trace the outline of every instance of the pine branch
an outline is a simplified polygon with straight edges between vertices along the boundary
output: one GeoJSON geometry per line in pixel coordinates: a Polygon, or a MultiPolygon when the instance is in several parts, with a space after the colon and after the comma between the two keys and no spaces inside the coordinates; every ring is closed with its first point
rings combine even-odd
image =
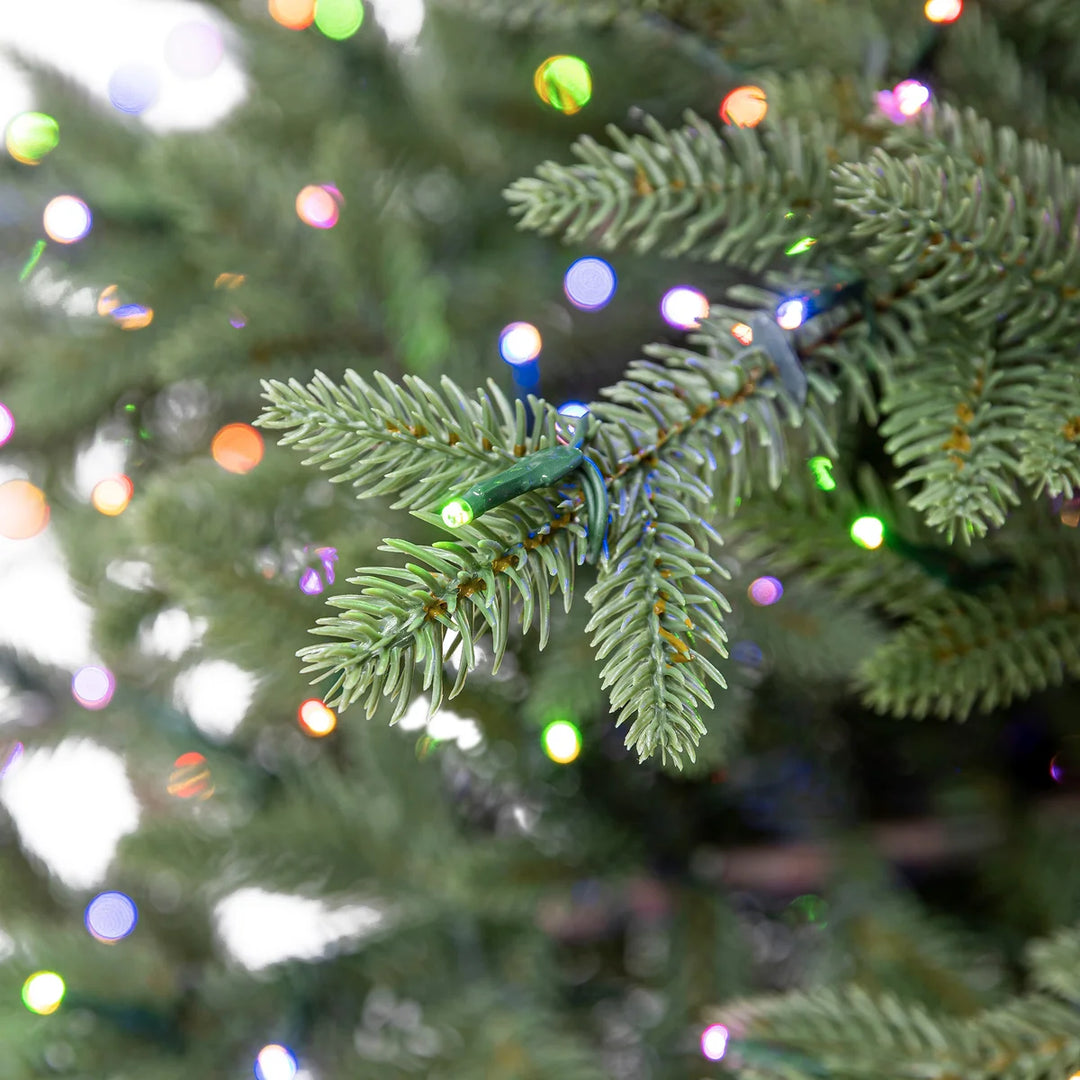
{"type": "MultiPolygon", "coordinates": [[[[627,135],[611,124],[607,130],[617,149],[606,149],[585,135],[571,149],[581,164],[570,167],[548,162],[537,168],[537,176],[516,181],[505,193],[520,226],[547,235],[560,232],[569,243],[587,239],[609,250],[628,242],[639,255],[661,244],[661,255],[741,262],[759,270],[805,235],[804,219],[785,217],[792,209],[812,215],[818,249],[843,242],[849,223],[833,210],[832,164],[859,155],[856,139],[841,134],[835,122],[823,122],[815,117],[762,124],[761,129],[725,128],[719,134],[709,122],[688,111],[684,128],[668,131],[650,116],[642,121],[649,135],[627,135]]],[[[810,262],[816,257],[813,248],[805,254],[810,262]]]]}
{"type": "Polygon", "coordinates": [[[664,762],[670,756],[678,766],[684,753],[693,761],[694,749],[705,729],[697,713],[696,702],[713,707],[704,678],[726,688],[724,677],[701,653],[699,641],[721,657],[727,657],[719,612],[731,610],[729,603],[710,581],[729,576],[708,551],[708,540],[721,544],[719,536],[701,520],[694,521],[682,502],[649,486],[645,496],[644,522],[626,529],[586,598],[595,611],[586,629],[594,632],[593,642],[599,660],[610,656],[600,675],[604,687],[616,685],[611,694],[611,710],[620,709],[617,726],[633,716],[625,741],[644,761],[659,749],[664,762]]]}
{"type": "Polygon", "coordinates": [[[1020,587],[1008,592],[997,588],[978,598],[950,591],[924,604],[911,621],[861,666],[858,676],[866,703],[877,710],[921,718],[931,714],[944,718],[965,719],[975,707],[987,711],[1080,674],[1080,611],[1064,599],[1047,599],[1020,587]]]}
{"type": "Polygon", "coordinates": [[[886,440],[885,448],[899,467],[915,464],[897,486],[922,485],[909,505],[924,513],[927,525],[945,530],[950,544],[957,532],[968,542],[972,532],[980,536],[1004,523],[1008,508],[1020,502],[1012,484],[1021,471],[1019,450],[1030,404],[1031,385],[1040,375],[1040,366],[1022,362],[1023,350],[996,350],[989,334],[968,335],[967,339],[943,335],[919,351],[918,363],[897,374],[880,404],[886,418],[878,430],[886,440]]]}
{"type": "Polygon", "coordinates": [[[1080,926],[1060,930],[1049,938],[1036,940],[1029,943],[1026,950],[1026,959],[1033,984],[1040,989],[1054,993],[1075,1004],[1080,1003],[1080,926]]]}
{"type": "MultiPolygon", "coordinates": [[[[831,446],[823,406],[835,392],[826,379],[807,377],[804,405],[766,375],[772,359],[761,346],[744,347],[719,327],[706,327],[698,339],[710,352],[653,347],[650,351],[665,362],[638,361],[590,412],[589,451],[616,508],[607,540],[619,566],[602,565],[589,597],[600,655],[619,645],[602,675],[621,723],[636,713],[626,738],[643,759],[659,749],[664,757],[690,756],[702,730],[696,703],[713,704],[704,681],[724,681],[697,649],[697,639],[724,656],[719,611],[728,605],[712,580],[725,576],[707,547],[720,539],[689,506],[706,513],[725,461],[740,462],[753,441],[766,450],[770,483],[778,484],[786,466],[783,430],[808,422],[815,436],[831,446]],[[637,632],[618,642],[608,640],[609,628],[629,615],[637,632]],[[712,448],[718,438],[728,438],[731,452],[718,460],[712,448]],[[627,585],[641,590],[627,608],[618,594],[627,585]],[[640,677],[648,658],[655,683],[640,677]]],[[[394,718],[400,717],[414,695],[413,667],[422,663],[432,714],[443,698],[442,663],[447,657],[446,630],[456,632],[462,652],[453,697],[475,665],[475,641],[490,630],[497,664],[508,643],[511,601],[521,599],[526,630],[537,613],[542,649],[548,636],[549,590],[559,586],[568,611],[586,526],[578,521],[585,493],[565,484],[556,499],[534,491],[459,528],[456,540],[423,547],[388,539],[383,550],[401,551],[415,559],[403,568],[367,567],[351,580],[362,592],[329,600],[346,614],[323,618],[314,632],[336,640],[301,649],[306,673],[336,677],[325,699],[341,709],[362,697],[369,717],[383,695],[395,697],[394,718]]],[[[432,525],[443,521],[424,508],[441,504],[473,474],[558,444],[557,413],[548,403],[529,397],[536,423],[529,433],[523,403],[509,404],[493,382],[470,400],[447,378],[440,393],[409,375],[401,387],[375,372],[377,388],[350,371],[341,389],[320,373],[312,384],[264,382],[267,404],[259,424],[289,431],[280,441],[310,452],[306,460],[352,483],[360,497],[399,492],[397,503],[432,525]]],[[[734,473],[732,495],[747,484],[749,473],[734,473]]]]}
{"type": "Polygon", "coordinates": [[[886,995],[874,997],[856,986],[837,990],[827,988],[731,1003],[718,1018],[737,1036],[729,1046],[733,1058],[738,1059],[743,1041],[747,1043],[746,1061],[768,1077],[825,1076],[855,1080],[880,1080],[881,1076],[909,1080],[946,1080],[961,1076],[975,1076],[985,1080],[1047,1080],[1068,1075],[1080,1059],[1080,1019],[1075,1010],[1043,995],[1031,995],[965,1020],[932,1016],[923,1006],[886,995]],[[762,1044],[771,1051],[772,1062],[756,1050],[762,1044]]]}

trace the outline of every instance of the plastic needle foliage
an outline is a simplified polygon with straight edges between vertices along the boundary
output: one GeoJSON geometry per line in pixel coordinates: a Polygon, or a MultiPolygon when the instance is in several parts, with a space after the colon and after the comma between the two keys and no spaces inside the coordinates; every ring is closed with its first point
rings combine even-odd
{"type": "MultiPolygon", "coordinates": [[[[763,78],[771,110],[758,128],[718,128],[693,112],[674,130],[644,116],[635,135],[610,126],[611,149],[586,136],[575,143],[576,165],[544,164],[505,193],[521,227],[604,248],[726,262],[763,275],[768,288],[737,286],[684,347],[656,345],[591,407],[587,440],[613,510],[605,558],[587,595],[593,643],[613,711],[638,757],[693,758],[713,688],[726,685],[712,659],[726,656],[719,531],[753,532],[753,505],[734,513],[756,474],[777,490],[795,453],[834,456],[846,420],[874,424],[923,529],[967,546],[999,529],[1024,498],[1080,493],[1080,403],[1074,372],[1080,320],[1080,171],[1046,146],[942,102],[899,129],[872,116],[858,124],[819,99],[824,77],[763,78]],[[775,325],[784,298],[800,300],[805,320],[792,332],[775,325]],[[811,220],[816,244],[799,248],[811,220]]],[[[454,696],[475,664],[477,637],[490,632],[498,664],[515,618],[527,629],[537,617],[541,648],[547,641],[549,593],[559,589],[568,611],[589,530],[579,485],[542,486],[468,524],[451,500],[523,459],[559,446],[556,410],[539,398],[511,405],[493,384],[469,396],[446,378],[438,390],[409,375],[401,386],[377,373],[374,385],[351,373],[340,387],[320,375],[308,386],[267,382],[262,422],[363,497],[386,495],[433,525],[448,502],[456,536],[423,548],[389,539],[386,547],[411,559],[401,568],[364,568],[354,580],[362,592],[330,600],[343,613],[321,620],[315,633],[333,640],[302,649],[308,671],[335,678],[329,697],[343,707],[362,697],[369,716],[387,695],[398,718],[419,688],[430,693],[433,712],[443,697],[442,661],[461,647],[454,696]]],[[[969,598],[960,572],[862,665],[866,701],[885,712],[964,717],[1080,673],[1074,601],[1059,601],[1048,612],[1020,578],[994,593],[969,598]]],[[[896,542],[894,564],[928,547],[896,542]]],[[[784,559],[776,543],[761,550],[784,559]]]]}

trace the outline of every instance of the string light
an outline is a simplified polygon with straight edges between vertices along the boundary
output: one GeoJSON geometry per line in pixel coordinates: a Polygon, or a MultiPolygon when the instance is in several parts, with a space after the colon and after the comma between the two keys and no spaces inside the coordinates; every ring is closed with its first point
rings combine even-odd
{"type": "Polygon", "coordinates": [[[224,54],[224,45],[221,33],[212,23],[194,19],[175,26],[166,39],[164,50],[166,62],[176,75],[184,79],[194,79],[203,78],[213,73],[220,64],[224,54]]]}
{"type": "Polygon", "coordinates": [[[295,1057],[289,1049],[279,1044],[270,1044],[262,1048],[257,1056],[255,1066],[255,1074],[258,1080],[293,1080],[297,1073],[297,1062],[295,1057]]]}
{"type": "Polygon", "coordinates": [[[700,326],[700,320],[708,317],[710,308],[707,298],[698,290],[685,286],[678,286],[669,290],[662,299],[660,307],[662,316],[669,325],[684,330],[695,329],[700,326]]]}
{"type": "Polygon", "coordinates": [[[0,484],[0,535],[10,539],[29,539],[42,531],[49,522],[50,510],[44,494],[40,488],[25,480],[11,480],[0,484]]]}
{"type": "Polygon", "coordinates": [[[862,516],[855,520],[850,527],[850,534],[854,542],[867,549],[874,550],[880,547],[884,540],[884,525],[879,518],[872,516],[862,516]]]}
{"type": "Polygon", "coordinates": [[[335,712],[318,699],[308,699],[301,704],[298,711],[298,715],[300,726],[306,733],[315,737],[320,737],[330,734],[336,726],[337,718],[335,712]]]}
{"type": "Polygon", "coordinates": [[[96,308],[98,315],[104,317],[110,315],[120,305],[117,296],[118,287],[114,284],[109,284],[101,293],[98,298],[96,308]]]}
{"type": "Polygon", "coordinates": [[[564,277],[564,291],[571,303],[583,310],[599,310],[608,304],[615,294],[617,283],[616,275],[612,267],[603,259],[596,257],[583,257],[571,264],[564,277]]]}
{"type": "Polygon", "coordinates": [[[893,90],[893,97],[899,112],[906,117],[911,117],[917,114],[930,99],[930,90],[918,80],[908,79],[897,84],[893,90]]]}
{"type": "Polygon", "coordinates": [[[515,322],[508,325],[501,331],[499,341],[499,350],[503,360],[510,364],[524,364],[537,358],[543,346],[541,336],[536,326],[526,322],[515,322]]]}
{"type": "Polygon", "coordinates": [[[111,700],[115,689],[115,678],[108,669],[98,665],[87,665],[80,668],[74,673],[71,684],[73,697],[77,703],[90,710],[98,710],[107,706],[111,700]]]}
{"type": "Polygon", "coordinates": [[[793,330],[801,326],[805,319],[806,310],[805,303],[797,298],[782,302],[778,307],[776,313],[776,321],[781,328],[787,330],[793,330]]]}
{"type": "Polygon", "coordinates": [[[567,115],[573,115],[587,104],[592,94],[592,82],[590,68],[580,57],[566,55],[551,56],[538,66],[534,74],[534,88],[542,101],[567,115]]]}
{"type": "Polygon", "coordinates": [[[811,248],[818,241],[813,237],[808,236],[802,238],[786,250],[785,254],[791,256],[803,253],[811,248]]]}
{"type": "Polygon", "coordinates": [[[67,244],[78,242],[90,232],[92,225],[92,215],[86,203],[72,195],[61,195],[51,200],[45,208],[43,215],[43,227],[48,237],[58,243],[67,244]]]}
{"type": "Polygon", "coordinates": [[[22,999],[27,1009],[40,1015],[49,1015],[58,1009],[64,996],[66,988],[63,980],[56,972],[40,971],[27,978],[22,987],[22,999]]]}
{"type": "Polygon", "coordinates": [[[25,112],[16,116],[8,123],[5,134],[5,145],[10,155],[20,163],[33,166],[38,164],[43,157],[57,147],[59,140],[59,125],[53,117],[39,112],[25,112]]]}
{"type": "Polygon", "coordinates": [[[317,29],[332,40],[345,40],[357,32],[362,24],[364,17],[364,10],[361,0],[316,0],[314,8],[314,22],[317,29]]]}
{"type": "Polygon", "coordinates": [[[297,215],[304,223],[314,228],[325,229],[333,228],[339,218],[339,204],[342,200],[339,190],[331,185],[307,185],[299,192],[295,201],[297,215]]]}
{"type": "Polygon", "coordinates": [[[15,422],[12,412],[0,401],[0,447],[9,441],[13,434],[15,429],[15,422]]]}
{"type": "Polygon", "coordinates": [[[143,305],[137,304],[126,304],[115,307],[111,313],[114,319],[123,330],[134,330],[143,328],[149,325],[153,319],[153,310],[143,305]]]}
{"type": "Polygon", "coordinates": [[[116,69],[109,80],[107,90],[110,101],[117,110],[132,115],[139,115],[156,102],[159,92],[159,80],[155,68],[140,64],[129,64],[116,69]]]}
{"type": "Polygon", "coordinates": [[[199,752],[189,752],[179,756],[176,760],[166,789],[171,796],[185,799],[197,797],[203,800],[207,799],[213,795],[214,789],[206,757],[199,752]]]}
{"type": "Polygon", "coordinates": [[[133,493],[133,483],[125,474],[104,478],[94,486],[91,495],[91,502],[95,509],[107,516],[116,516],[120,514],[127,508],[133,493]]]}
{"type": "Polygon", "coordinates": [[[263,459],[263,439],[257,430],[250,425],[242,423],[234,423],[223,426],[214,436],[211,446],[211,453],[215,462],[226,471],[239,474],[244,474],[252,470],[263,459]]]}
{"type": "Polygon", "coordinates": [[[764,576],[754,580],[748,588],[748,595],[751,602],[757,606],[769,606],[777,602],[783,596],[783,587],[780,581],[774,577],[764,576]]]}
{"type": "Polygon", "coordinates": [[[120,892],[111,891],[99,894],[88,905],[85,912],[84,921],[88,932],[99,942],[113,944],[129,936],[134,930],[138,920],[137,908],[131,898],[120,892]]]}
{"type": "Polygon", "coordinates": [[[729,1034],[728,1030],[724,1025],[716,1023],[709,1026],[702,1033],[700,1042],[703,1055],[710,1060],[715,1061],[721,1060],[725,1055],[729,1034]]]}
{"type": "Polygon", "coordinates": [[[963,7],[963,0],[926,0],[924,11],[926,17],[929,21],[937,23],[950,23],[959,18],[963,7]]]}
{"type": "Polygon", "coordinates": [[[731,330],[732,335],[744,346],[748,346],[752,344],[754,339],[753,330],[748,324],[740,322],[734,325],[731,330]]]}
{"type": "Polygon", "coordinates": [[[758,86],[748,85],[736,88],[727,94],[720,105],[719,114],[724,123],[730,126],[749,127],[757,126],[765,117],[768,107],[765,91],[758,86]]]}
{"type": "Polygon", "coordinates": [[[541,738],[545,752],[550,759],[559,764],[568,764],[574,761],[579,755],[581,747],[581,736],[577,727],[567,719],[551,721],[543,730],[541,738]]]}
{"type": "Polygon", "coordinates": [[[286,28],[297,31],[302,30],[311,25],[314,20],[314,12],[315,4],[314,0],[268,0],[269,13],[274,20],[286,28]]]}

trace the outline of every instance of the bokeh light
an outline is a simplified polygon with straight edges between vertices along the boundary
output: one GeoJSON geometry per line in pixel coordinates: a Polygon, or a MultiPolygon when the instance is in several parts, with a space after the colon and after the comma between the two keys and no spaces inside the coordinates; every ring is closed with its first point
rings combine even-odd
{"type": "Polygon", "coordinates": [[[43,227],[48,237],[58,243],[67,244],[76,242],[82,239],[90,232],[92,225],[92,215],[86,203],[76,197],[68,195],[61,195],[51,200],[45,208],[43,215],[43,227]]]}
{"type": "Polygon", "coordinates": [[[752,345],[754,338],[753,330],[748,324],[740,322],[736,324],[732,327],[731,333],[739,342],[745,346],[752,345]]]}
{"type": "Polygon", "coordinates": [[[160,84],[157,72],[153,67],[140,64],[125,64],[115,70],[109,80],[107,89],[109,100],[116,109],[127,114],[138,115],[155,103],[159,94],[160,84]]]}
{"type": "Polygon", "coordinates": [[[99,296],[96,309],[99,316],[105,317],[111,314],[119,305],[119,301],[117,297],[118,287],[114,283],[104,288],[99,296]]]}
{"type": "Polygon", "coordinates": [[[118,942],[132,933],[138,920],[137,908],[131,898],[120,892],[111,891],[101,893],[92,899],[86,909],[84,919],[87,930],[94,938],[103,943],[110,944],[118,942]]]}
{"type": "Polygon", "coordinates": [[[700,1042],[703,1055],[710,1060],[717,1061],[723,1058],[725,1053],[729,1036],[728,1030],[724,1025],[716,1023],[709,1026],[703,1031],[700,1042]]]}
{"type": "Polygon", "coordinates": [[[167,788],[168,793],[174,797],[186,799],[193,798],[207,799],[214,794],[214,788],[207,760],[203,754],[196,752],[189,752],[179,756],[175,761],[167,788]]]}
{"type": "Polygon", "coordinates": [[[949,23],[955,21],[961,15],[963,5],[962,0],[927,0],[924,7],[924,12],[928,20],[937,23],[949,23]]]}
{"type": "Polygon", "coordinates": [[[166,62],[172,71],[181,78],[190,79],[203,78],[213,73],[219,66],[224,54],[224,44],[221,32],[211,23],[200,20],[192,20],[176,25],[166,39],[164,50],[166,62]]]}
{"type": "Polygon", "coordinates": [[[508,325],[501,331],[499,341],[499,351],[505,362],[512,364],[521,364],[534,360],[540,353],[542,346],[541,334],[534,325],[526,322],[515,322],[508,325]]]}
{"type": "Polygon", "coordinates": [[[777,602],[783,596],[783,587],[780,581],[774,577],[764,576],[754,580],[748,588],[748,595],[751,602],[758,606],[768,606],[777,602]]]}
{"type": "Polygon", "coordinates": [[[585,403],[573,401],[569,401],[564,403],[558,407],[558,413],[562,416],[570,418],[578,418],[583,416],[589,412],[589,407],[585,403]]]}
{"type": "Polygon", "coordinates": [[[802,325],[805,319],[806,311],[805,303],[798,299],[791,299],[782,302],[778,307],[776,313],[776,321],[781,328],[787,330],[793,330],[802,325]]]}
{"type": "Polygon", "coordinates": [[[543,102],[568,115],[574,114],[587,104],[592,94],[592,82],[590,68],[581,58],[568,55],[551,56],[537,67],[534,76],[534,88],[543,102]]]}
{"type": "Polygon", "coordinates": [[[143,305],[137,304],[126,304],[115,307],[111,312],[114,319],[123,330],[137,330],[149,325],[153,319],[153,310],[143,305]]]}
{"type": "Polygon", "coordinates": [[[719,115],[725,124],[742,127],[754,127],[764,119],[768,108],[765,91],[757,86],[747,85],[736,88],[726,95],[720,106],[719,115]]]}
{"type": "Polygon", "coordinates": [[[1063,766],[1059,760],[1060,755],[1054,755],[1050,763],[1049,772],[1052,779],[1059,784],[1063,782],[1065,778],[1065,771],[1063,766]]]}
{"type": "Polygon", "coordinates": [[[0,446],[2,446],[10,440],[15,430],[15,422],[12,412],[0,401],[0,446]]]}
{"type": "Polygon", "coordinates": [[[897,84],[893,90],[894,101],[900,113],[907,117],[911,117],[917,114],[924,105],[929,101],[930,91],[925,85],[915,79],[908,79],[897,84]]]}
{"type": "Polygon", "coordinates": [[[109,670],[99,665],[87,665],[80,668],[74,673],[71,684],[72,694],[76,702],[88,709],[95,710],[101,709],[108,705],[115,690],[115,678],[109,670]]]}
{"type": "Polygon", "coordinates": [[[279,1044],[270,1044],[262,1048],[257,1056],[255,1067],[255,1074],[258,1080],[293,1080],[297,1073],[297,1062],[295,1057],[289,1049],[279,1044]]]}
{"type": "Polygon", "coordinates": [[[242,423],[233,423],[224,426],[214,436],[211,446],[212,457],[218,465],[227,471],[239,474],[244,474],[252,470],[262,459],[264,451],[262,437],[256,429],[250,425],[242,423]]]}
{"type": "Polygon", "coordinates": [[[91,502],[95,509],[107,516],[116,516],[122,513],[128,505],[133,493],[133,484],[129,477],[122,474],[101,479],[94,487],[91,493],[91,502]]]}
{"type": "Polygon", "coordinates": [[[301,704],[298,711],[298,715],[300,726],[306,733],[315,737],[321,737],[327,735],[333,731],[337,723],[337,718],[335,712],[318,699],[308,699],[301,704]]]}
{"type": "Polygon", "coordinates": [[[22,989],[22,1000],[29,1011],[42,1015],[49,1015],[58,1009],[64,996],[66,988],[63,979],[55,972],[41,971],[30,976],[24,983],[22,989]]]}
{"type": "Polygon", "coordinates": [[[292,30],[302,30],[311,25],[314,20],[314,12],[315,4],[314,0],[269,0],[268,6],[271,17],[282,26],[292,30]]]}
{"type": "Polygon", "coordinates": [[[49,522],[50,510],[44,494],[40,488],[25,480],[11,480],[0,484],[0,535],[10,539],[27,539],[40,533],[49,522]]]}
{"type": "Polygon", "coordinates": [[[247,322],[246,317],[240,312],[234,312],[229,319],[229,325],[235,329],[241,329],[247,326],[247,322]]]}
{"type": "Polygon", "coordinates": [[[215,278],[214,287],[219,288],[234,289],[240,287],[246,281],[246,275],[242,274],[227,272],[222,272],[215,278]]]}
{"type": "Polygon", "coordinates": [[[581,747],[581,736],[577,727],[568,720],[556,720],[549,723],[543,730],[541,738],[544,751],[551,760],[560,764],[567,764],[574,761],[579,755],[581,747]]]}
{"type": "Polygon", "coordinates": [[[785,255],[789,256],[793,256],[804,253],[817,243],[817,238],[809,236],[804,236],[786,249],[785,255]]]}
{"type": "Polygon", "coordinates": [[[750,640],[743,640],[733,643],[729,654],[734,661],[756,668],[762,664],[764,658],[762,650],[758,644],[750,640]]]}
{"type": "Polygon", "coordinates": [[[863,547],[872,550],[879,548],[884,540],[884,525],[879,518],[872,516],[862,516],[855,520],[850,527],[850,534],[854,542],[863,547]]]}
{"type": "Polygon", "coordinates": [[[575,261],[568,269],[564,277],[564,291],[571,303],[583,310],[599,310],[608,304],[616,293],[617,277],[612,267],[603,259],[596,257],[584,257],[575,261]]]}
{"type": "Polygon", "coordinates": [[[331,228],[338,222],[340,194],[337,189],[329,185],[306,185],[298,194],[295,201],[296,212],[301,221],[314,228],[325,229],[331,228]]]}
{"type": "Polygon", "coordinates": [[[43,157],[57,146],[59,141],[59,126],[56,120],[47,114],[36,112],[24,112],[11,119],[7,126],[5,136],[5,145],[10,155],[22,164],[37,165],[43,157]]]}
{"type": "Polygon", "coordinates": [[[694,329],[700,325],[700,320],[709,317],[709,303],[703,293],[687,286],[678,286],[667,291],[662,299],[660,307],[662,316],[669,325],[683,330],[694,329]]]}
{"type": "Polygon", "coordinates": [[[323,590],[323,585],[322,580],[317,571],[312,568],[307,568],[301,575],[299,583],[300,591],[307,595],[315,595],[320,594],[323,590]]]}
{"type": "Polygon", "coordinates": [[[834,490],[837,485],[835,479],[830,475],[833,464],[829,458],[822,456],[815,456],[808,460],[808,466],[819,489],[826,491],[834,490]]]}
{"type": "Polygon", "coordinates": [[[314,24],[326,36],[334,40],[343,40],[349,38],[359,30],[364,18],[364,9],[361,0],[316,0],[314,8],[314,24]]]}

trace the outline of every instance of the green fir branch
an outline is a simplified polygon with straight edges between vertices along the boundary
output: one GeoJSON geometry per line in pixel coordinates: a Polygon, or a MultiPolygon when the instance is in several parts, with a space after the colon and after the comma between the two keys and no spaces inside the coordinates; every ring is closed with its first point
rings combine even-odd
{"type": "Polygon", "coordinates": [[[1019,446],[1030,403],[1031,384],[1040,376],[1038,364],[1023,363],[1023,350],[996,350],[988,333],[968,336],[967,340],[944,334],[919,352],[918,363],[895,377],[880,404],[886,418],[878,430],[886,440],[885,448],[899,467],[911,466],[897,486],[921,485],[910,506],[925,514],[926,525],[946,531],[950,544],[957,532],[966,541],[1004,523],[1008,508],[1020,502],[1013,485],[1020,472],[1019,446]]]}
{"type": "MultiPolygon", "coordinates": [[[[855,138],[841,134],[835,122],[811,118],[764,122],[759,129],[728,127],[719,132],[707,121],[688,110],[684,128],[667,131],[652,117],[642,119],[647,135],[627,135],[612,124],[607,129],[616,149],[604,148],[586,135],[571,147],[580,164],[566,167],[549,161],[537,168],[537,176],[517,180],[505,193],[520,227],[548,235],[560,232],[567,242],[589,241],[609,250],[628,243],[639,255],[658,246],[665,257],[688,256],[712,261],[737,261],[759,270],[806,235],[803,216],[786,217],[794,209],[813,216],[816,248],[826,249],[843,240],[850,224],[832,209],[834,187],[829,171],[835,163],[859,154],[855,138]]],[[[812,247],[805,255],[811,262],[817,255],[812,247]]]]}
{"type": "Polygon", "coordinates": [[[1080,1004],[1080,927],[1068,927],[1060,930],[1050,937],[1029,942],[1025,951],[1025,957],[1033,984],[1040,989],[1059,995],[1074,1004],[1080,1004]]]}
{"type": "MultiPolygon", "coordinates": [[[[696,645],[697,640],[724,656],[719,612],[727,602],[709,579],[725,576],[707,548],[718,536],[690,506],[707,513],[717,481],[745,456],[744,443],[756,442],[766,451],[769,482],[775,487],[787,466],[784,431],[805,424],[831,447],[821,403],[832,401],[832,384],[815,377],[804,406],[767,374],[772,361],[761,346],[744,347],[719,327],[705,327],[699,338],[708,354],[656,346],[649,350],[662,361],[638,360],[591,410],[588,447],[616,509],[608,541],[623,569],[602,565],[590,599],[597,647],[604,649],[607,624],[628,614],[615,593],[647,579],[651,589],[639,597],[633,649],[619,647],[602,675],[620,722],[636,715],[626,738],[643,759],[657,750],[676,761],[692,752],[703,729],[696,705],[713,705],[704,683],[724,681],[696,645]],[[647,657],[659,674],[655,687],[640,678],[647,657]],[[712,447],[726,437],[730,453],[717,457],[712,447]]],[[[413,669],[421,665],[432,714],[443,700],[442,664],[449,656],[446,631],[455,632],[462,652],[452,698],[475,665],[475,642],[485,632],[492,634],[497,665],[507,645],[512,603],[520,600],[525,629],[538,617],[541,649],[548,637],[550,590],[560,587],[568,611],[585,527],[578,519],[585,497],[577,487],[564,484],[559,500],[534,491],[456,530],[455,539],[423,547],[389,539],[383,548],[412,558],[403,568],[367,567],[349,581],[362,591],[328,600],[345,613],[320,619],[314,633],[334,640],[301,649],[305,673],[335,680],[324,699],[340,709],[361,698],[370,717],[383,696],[394,697],[393,720],[401,715],[417,692],[413,669]]],[[[265,382],[262,426],[287,431],[280,441],[307,453],[305,463],[333,472],[336,482],[351,482],[359,497],[398,493],[396,505],[435,526],[443,522],[431,512],[463,483],[558,442],[556,409],[530,396],[535,422],[530,433],[522,401],[511,405],[493,383],[469,399],[447,378],[439,392],[409,375],[400,386],[376,371],[371,383],[349,371],[341,388],[319,372],[311,384],[265,382]]],[[[750,476],[736,471],[733,492],[750,476]]]]}
{"type": "Polygon", "coordinates": [[[704,646],[726,659],[720,611],[731,612],[729,602],[710,581],[730,577],[709,552],[708,542],[721,543],[719,536],[701,520],[692,518],[684,503],[651,487],[644,497],[648,507],[643,520],[626,528],[586,598],[595,612],[586,629],[592,632],[598,659],[608,659],[600,675],[604,688],[611,686],[611,711],[619,710],[616,727],[632,718],[625,742],[644,761],[659,749],[664,763],[670,757],[678,767],[684,754],[695,761],[694,750],[705,728],[698,714],[698,703],[713,708],[706,679],[726,689],[725,679],[700,650],[704,646]]]}
{"type": "Polygon", "coordinates": [[[740,1001],[725,1007],[719,1019],[730,1027],[734,1036],[729,1051],[736,1061],[745,1042],[747,1062],[763,1077],[824,1076],[854,1080],[954,1080],[958,1077],[976,1077],[980,1080],[1057,1080],[1070,1074],[1080,1060],[1080,1014],[1049,997],[1033,994],[965,1019],[933,1015],[923,1006],[889,994],[873,995],[854,985],[840,989],[818,988],[811,991],[740,1001]],[[759,1052],[759,1046],[769,1049],[769,1057],[759,1052]]]}
{"type": "Polygon", "coordinates": [[[996,588],[978,597],[952,591],[943,593],[914,611],[911,621],[865,661],[857,673],[865,702],[878,711],[923,718],[929,715],[964,720],[975,707],[985,712],[1080,674],[1080,612],[1064,599],[1050,600],[1021,588],[1009,592],[996,588]]]}

